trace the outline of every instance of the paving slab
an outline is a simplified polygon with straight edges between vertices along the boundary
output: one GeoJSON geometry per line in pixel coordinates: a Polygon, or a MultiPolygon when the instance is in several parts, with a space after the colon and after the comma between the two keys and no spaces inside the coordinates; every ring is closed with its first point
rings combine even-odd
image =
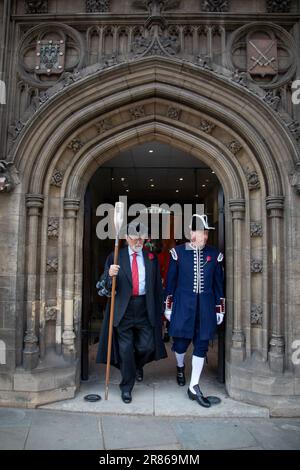
{"type": "Polygon", "coordinates": [[[39,412],[33,414],[32,421],[25,448],[27,450],[69,450],[73,449],[82,450],[99,450],[103,449],[103,441],[101,428],[96,417],[79,414],[59,413],[49,412],[38,410],[39,412]]]}
{"type": "Polygon", "coordinates": [[[190,450],[209,450],[216,449],[223,450],[243,448],[255,447],[259,444],[249,431],[243,427],[239,421],[231,419],[232,420],[200,420],[192,422],[175,422],[173,425],[175,431],[178,439],[183,449],[190,450]]]}
{"type": "Polygon", "coordinates": [[[175,433],[169,420],[163,419],[136,417],[110,417],[106,416],[101,419],[103,431],[105,447],[109,449],[122,449],[147,447],[149,448],[163,445],[168,447],[174,444],[178,444],[175,433]]]}

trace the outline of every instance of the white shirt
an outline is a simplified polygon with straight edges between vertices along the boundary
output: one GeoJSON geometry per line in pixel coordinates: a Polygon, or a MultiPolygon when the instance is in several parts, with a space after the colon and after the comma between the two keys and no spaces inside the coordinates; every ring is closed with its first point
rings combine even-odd
{"type": "MultiPolygon", "coordinates": [[[[139,295],[145,295],[146,293],[146,287],[145,283],[146,279],[145,272],[145,266],[143,254],[143,251],[138,252],[140,253],[136,253],[137,255],[136,260],[137,260],[139,279],[139,295]]],[[[133,254],[135,253],[128,245],[128,250],[131,268],[132,269],[133,254]]]]}

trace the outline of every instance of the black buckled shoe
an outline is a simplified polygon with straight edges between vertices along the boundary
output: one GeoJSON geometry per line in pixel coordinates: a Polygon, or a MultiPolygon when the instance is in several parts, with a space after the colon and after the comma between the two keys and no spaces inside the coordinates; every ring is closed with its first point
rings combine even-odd
{"type": "Polygon", "coordinates": [[[211,405],[210,401],[205,397],[204,396],[200,389],[199,385],[194,385],[193,388],[195,392],[195,394],[191,392],[189,388],[187,389],[188,396],[191,400],[195,400],[199,403],[198,404],[206,408],[209,408],[211,405]]]}
{"type": "Polygon", "coordinates": [[[180,367],[177,366],[177,382],[179,386],[184,386],[186,383],[185,375],[184,371],[186,366],[180,367]]]}
{"type": "Polygon", "coordinates": [[[137,368],[136,373],[136,381],[141,382],[143,381],[143,369],[141,368],[137,368]]]}
{"type": "Polygon", "coordinates": [[[121,395],[123,402],[127,404],[131,403],[132,399],[132,396],[130,391],[122,391],[121,395]]]}

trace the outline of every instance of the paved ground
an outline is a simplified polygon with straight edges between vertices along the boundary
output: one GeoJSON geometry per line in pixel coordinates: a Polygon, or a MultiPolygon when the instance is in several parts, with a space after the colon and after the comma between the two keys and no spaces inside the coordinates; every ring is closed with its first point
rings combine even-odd
{"type": "MultiPolygon", "coordinates": [[[[80,390],[74,399],[47,405],[35,410],[0,408],[0,449],[72,449],[95,450],[132,449],[156,450],[249,449],[300,449],[300,419],[270,419],[268,409],[236,402],[227,396],[224,385],[218,383],[216,379],[216,351],[211,350],[209,356],[209,365],[206,365],[200,384],[205,394],[213,394],[222,397],[222,404],[206,409],[189,400],[186,393],[186,387],[178,387],[174,377],[175,365],[173,355],[169,353],[169,359],[145,367],[145,382],[135,385],[132,404],[126,405],[121,400],[118,385],[120,378],[118,371],[112,367],[111,382],[108,401],[104,401],[104,366],[92,367],[90,380],[82,385],[80,390]],[[87,403],[83,398],[84,394],[93,392],[102,394],[102,401],[95,403],[87,403]]],[[[190,361],[187,357],[187,378],[190,372],[189,365],[190,361]]],[[[91,356],[91,366],[95,362],[91,356]]]]}
{"type": "Polygon", "coordinates": [[[0,450],[15,450],[20,449],[33,450],[70,450],[74,449],[87,450],[106,450],[121,449],[166,450],[243,449],[268,449],[272,450],[293,449],[300,449],[300,419],[272,419],[264,418],[244,419],[201,418],[193,419],[134,416],[104,416],[93,414],[51,411],[45,410],[28,410],[0,408],[0,450]]]}
{"type": "MultiPolygon", "coordinates": [[[[135,385],[133,393],[133,401],[129,406],[121,401],[119,388],[120,378],[119,371],[115,368],[111,368],[111,383],[109,389],[109,401],[104,401],[104,391],[105,365],[95,366],[96,347],[91,350],[90,365],[91,363],[90,380],[82,383],[81,387],[75,398],[42,406],[43,409],[78,412],[91,412],[106,415],[116,414],[121,415],[135,415],[169,417],[202,417],[227,418],[237,417],[259,418],[269,417],[269,410],[262,407],[250,405],[233,400],[228,396],[224,384],[220,384],[216,379],[217,361],[217,350],[210,348],[209,354],[209,362],[205,365],[200,384],[205,395],[216,395],[222,399],[221,404],[207,409],[188,399],[187,392],[187,387],[178,387],[175,377],[176,366],[174,355],[170,350],[170,343],[167,346],[169,358],[161,361],[153,362],[145,367],[144,374],[144,381],[135,385]],[[103,399],[99,402],[89,403],[84,400],[84,396],[91,393],[96,393],[101,395],[103,399]]],[[[191,360],[189,352],[186,361],[186,375],[188,380],[190,376],[190,366],[191,360]]]]}

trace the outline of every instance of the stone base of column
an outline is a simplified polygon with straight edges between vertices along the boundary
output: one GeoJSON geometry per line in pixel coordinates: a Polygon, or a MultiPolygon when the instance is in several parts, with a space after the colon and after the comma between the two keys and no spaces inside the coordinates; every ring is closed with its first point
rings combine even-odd
{"type": "Polygon", "coordinates": [[[69,330],[65,330],[62,336],[63,340],[62,350],[64,359],[69,362],[73,362],[74,361],[76,356],[75,345],[75,335],[74,331],[69,330]]]}
{"type": "Polygon", "coordinates": [[[246,354],[245,347],[236,347],[232,346],[230,350],[230,356],[232,365],[233,364],[237,364],[245,360],[246,354]]]}
{"type": "Polygon", "coordinates": [[[269,352],[269,356],[268,354],[270,368],[273,372],[282,374],[284,370],[284,355],[276,352],[269,352]]]}
{"type": "Polygon", "coordinates": [[[25,370],[31,370],[37,367],[39,362],[39,350],[37,346],[36,347],[35,349],[29,350],[24,349],[23,354],[23,366],[25,370]]]}

